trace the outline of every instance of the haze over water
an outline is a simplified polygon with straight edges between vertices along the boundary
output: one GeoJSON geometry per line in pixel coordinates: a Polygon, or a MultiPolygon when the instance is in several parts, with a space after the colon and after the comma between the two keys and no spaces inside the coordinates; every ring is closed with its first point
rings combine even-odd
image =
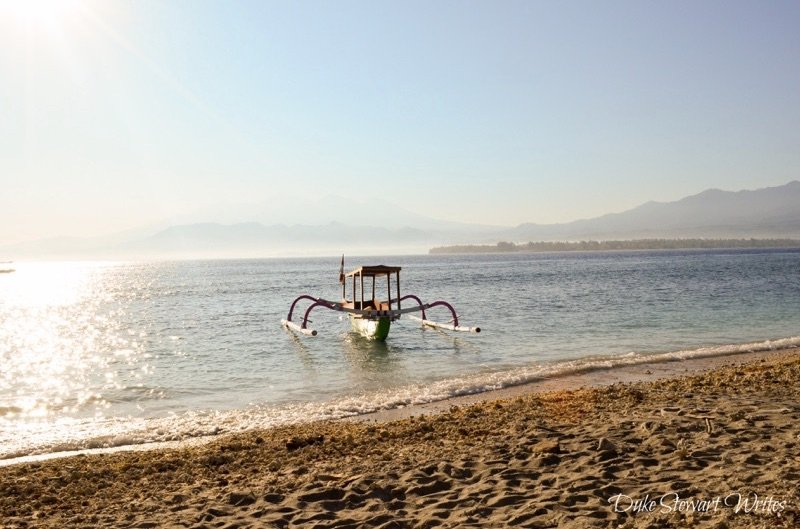
{"type": "MultiPolygon", "coordinates": [[[[350,258],[347,265],[384,264],[401,265],[403,294],[414,293],[426,301],[445,299],[457,308],[462,324],[481,326],[480,335],[456,335],[421,329],[410,318],[394,323],[387,343],[374,343],[353,335],[338,313],[317,309],[311,315],[317,338],[299,337],[279,327],[293,298],[303,293],[339,300],[338,258],[120,263],[20,263],[15,273],[0,275],[0,458],[36,453],[179,439],[318,418],[333,418],[482,391],[579,369],[639,362],[653,354],[668,359],[800,344],[800,250],[704,251],[350,258]]],[[[443,321],[449,317],[434,310],[428,316],[443,321]]]]}

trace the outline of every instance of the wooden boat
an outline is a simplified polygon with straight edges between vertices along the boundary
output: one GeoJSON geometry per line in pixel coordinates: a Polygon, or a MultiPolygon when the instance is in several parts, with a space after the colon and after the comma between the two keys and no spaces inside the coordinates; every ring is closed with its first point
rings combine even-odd
{"type": "Polygon", "coordinates": [[[342,300],[338,302],[331,301],[306,295],[299,296],[292,303],[286,319],[281,320],[282,326],[309,336],[316,336],[318,332],[308,327],[310,313],[313,309],[321,307],[336,311],[347,313],[354,331],[368,338],[382,341],[387,338],[392,323],[403,315],[415,312],[421,312],[421,318],[417,318],[425,326],[454,331],[479,333],[481,328],[461,326],[454,308],[446,301],[435,301],[431,303],[423,303],[420,298],[412,294],[401,296],[400,289],[400,275],[401,267],[380,265],[359,267],[346,274],[344,272],[344,260],[343,258],[338,281],[342,284],[342,300]],[[442,307],[450,311],[453,319],[448,323],[439,323],[427,319],[426,311],[435,307],[442,307]],[[311,302],[305,312],[301,323],[296,323],[292,319],[299,302],[305,300],[311,302]],[[386,299],[379,299],[377,289],[385,277],[386,299]],[[352,297],[348,299],[348,282],[351,286],[350,293],[352,297]],[[369,286],[371,295],[366,294],[369,286]]]}

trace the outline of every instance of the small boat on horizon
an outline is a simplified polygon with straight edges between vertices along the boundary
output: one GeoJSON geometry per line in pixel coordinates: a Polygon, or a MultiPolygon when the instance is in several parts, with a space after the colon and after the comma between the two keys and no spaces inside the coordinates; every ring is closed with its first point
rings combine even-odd
{"type": "Polygon", "coordinates": [[[291,305],[287,318],[280,321],[284,327],[309,336],[316,336],[318,331],[308,328],[310,312],[315,308],[320,307],[348,314],[353,330],[368,338],[380,341],[386,340],[392,323],[403,315],[415,312],[421,312],[421,318],[410,317],[419,320],[424,326],[455,331],[479,333],[481,328],[461,326],[455,310],[451,304],[445,301],[436,301],[424,304],[420,298],[412,294],[400,296],[400,275],[401,267],[381,265],[361,266],[345,274],[343,257],[338,280],[342,286],[342,300],[338,302],[302,295],[296,298],[291,305]],[[448,323],[440,323],[427,319],[426,311],[435,307],[443,307],[450,311],[453,319],[448,323]],[[301,323],[295,323],[292,319],[296,306],[302,299],[312,302],[306,310],[301,323]],[[379,280],[386,279],[386,299],[377,298],[376,286],[379,280]],[[414,305],[403,308],[401,304],[405,301],[414,301],[414,305]],[[347,283],[350,282],[352,298],[348,299],[347,283]],[[365,295],[366,289],[371,284],[371,296],[365,295]]]}

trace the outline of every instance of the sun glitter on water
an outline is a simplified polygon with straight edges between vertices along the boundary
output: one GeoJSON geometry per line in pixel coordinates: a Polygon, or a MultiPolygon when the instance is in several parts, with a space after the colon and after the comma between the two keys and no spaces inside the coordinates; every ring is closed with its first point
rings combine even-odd
{"type": "Polygon", "coordinates": [[[6,277],[0,285],[0,360],[4,367],[0,375],[0,419],[44,419],[54,411],[61,413],[95,413],[106,405],[97,387],[108,389],[116,386],[116,373],[110,363],[121,359],[116,354],[110,358],[99,353],[109,347],[122,353],[131,346],[120,341],[120,330],[114,319],[97,312],[97,307],[107,300],[105,271],[108,265],[96,263],[30,263],[18,265],[13,277],[6,277]]]}
{"type": "Polygon", "coordinates": [[[22,308],[70,305],[76,303],[86,294],[91,270],[100,266],[83,263],[27,263],[16,265],[16,272],[3,287],[3,304],[10,307],[22,308]]]}

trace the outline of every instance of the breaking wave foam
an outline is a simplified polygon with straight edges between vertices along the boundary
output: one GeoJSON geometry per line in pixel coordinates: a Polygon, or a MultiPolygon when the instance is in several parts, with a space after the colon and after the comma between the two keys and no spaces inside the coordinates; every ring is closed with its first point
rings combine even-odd
{"type": "Polygon", "coordinates": [[[800,346],[800,336],[760,342],[703,347],[694,349],[652,354],[629,353],[615,356],[588,357],[545,364],[536,364],[497,372],[479,373],[422,384],[414,384],[368,393],[346,396],[323,402],[309,402],[278,406],[263,405],[228,411],[191,411],[152,419],[111,418],[86,421],[61,419],[57,424],[37,423],[0,429],[0,465],[85,451],[157,446],[207,438],[223,433],[232,433],[296,423],[340,419],[408,406],[426,404],[456,397],[486,392],[567,375],[628,366],[785,349],[800,346]]]}

